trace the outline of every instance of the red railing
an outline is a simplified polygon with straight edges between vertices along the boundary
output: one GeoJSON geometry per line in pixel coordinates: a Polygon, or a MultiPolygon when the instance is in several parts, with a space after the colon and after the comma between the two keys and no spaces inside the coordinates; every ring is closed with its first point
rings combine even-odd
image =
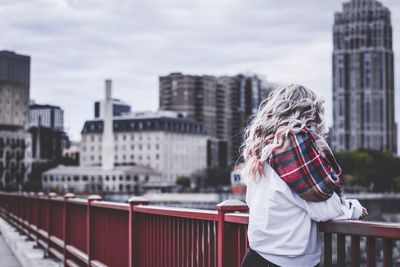
{"type": "MultiPolygon", "coordinates": [[[[61,197],[54,194],[30,194],[0,193],[0,215],[24,232],[40,246],[45,249],[46,253],[63,261],[65,266],[102,266],[123,267],[127,266],[154,267],[198,266],[239,267],[242,259],[248,248],[247,235],[246,236],[248,221],[247,206],[242,202],[235,200],[229,200],[217,205],[216,211],[149,206],[148,201],[139,197],[132,198],[128,204],[101,201],[100,196],[91,196],[87,199],[77,199],[71,193],[61,197]]],[[[323,261],[325,266],[331,266],[333,261],[339,266],[346,266],[346,235],[350,241],[352,250],[347,253],[352,266],[360,266],[360,239],[366,239],[367,265],[373,267],[380,256],[376,250],[382,244],[384,266],[393,266],[393,247],[396,240],[400,239],[400,224],[391,224],[348,221],[320,223],[320,230],[324,235],[323,261]],[[332,253],[332,248],[336,238],[337,253],[332,253]]]]}

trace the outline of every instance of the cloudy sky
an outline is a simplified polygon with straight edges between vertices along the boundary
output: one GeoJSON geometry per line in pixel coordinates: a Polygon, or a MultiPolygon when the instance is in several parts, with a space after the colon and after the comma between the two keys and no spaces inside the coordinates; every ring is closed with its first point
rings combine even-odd
{"type": "MultiPolygon", "coordinates": [[[[103,96],[104,79],[111,78],[114,83],[114,97],[122,99],[131,104],[134,110],[156,110],[158,106],[158,77],[176,71],[193,74],[232,75],[241,72],[259,73],[266,76],[268,80],[281,83],[297,82],[314,89],[327,100],[327,121],[331,124],[331,76],[332,28],[334,12],[341,9],[342,0],[323,1],[319,0],[200,0],[140,0],[0,0],[0,48],[14,51],[32,56],[31,73],[31,98],[39,103],[47,103],[61,106],[65,111],[65,126],[73,140],[79,140],[83,121],[93,118],[93,102],[103,96]]],[[[382,0],[383,4],[391,8],[396,62],[399,67],[400,2],[396,0],[382,0]]],[[[400,81],[396,78],[396,92],[399,92],[400,81]]],[[[399,111],[399,97],[396,104],[399,111]]]]}

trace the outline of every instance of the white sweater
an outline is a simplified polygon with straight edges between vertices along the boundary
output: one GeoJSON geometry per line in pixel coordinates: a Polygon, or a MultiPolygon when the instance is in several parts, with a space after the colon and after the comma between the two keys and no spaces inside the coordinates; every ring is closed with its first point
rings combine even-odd
{"type": "Polygon", "coordinates": [[[302,199],[295,193],[288,186],[267,163],[265,166],[265,173],[259,182],[249,182],[247,188],[246,201],[249,207],[250,215],[249,214],[248,236],[249,244],[252,249],[269,261],[277,265],[285,267],[314,266],[320,262],[321,244],[318,233],[317,222],[335,219],[344,219],[359,218],[361,211],[359,204],[349,205],[347,200],[345,205],[341,204],[339,196],[335,193],[328,200],[320,202],[308,202],[302,199]]]}

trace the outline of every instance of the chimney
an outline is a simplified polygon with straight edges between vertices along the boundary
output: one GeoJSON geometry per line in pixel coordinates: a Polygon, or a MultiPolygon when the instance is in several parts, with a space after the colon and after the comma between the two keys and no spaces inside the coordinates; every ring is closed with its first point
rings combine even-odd
{"type": "Polygon", "coordinates": [[[100,106],[102,110],[101,110],[103,121],[103,127],[102,150],[102,166],[103,170],[110,170],[114,168],[114,147],[113,124],[113,116],[112,93],[112,80],[105,80],[105,98],[102,102],[100,106]]]}

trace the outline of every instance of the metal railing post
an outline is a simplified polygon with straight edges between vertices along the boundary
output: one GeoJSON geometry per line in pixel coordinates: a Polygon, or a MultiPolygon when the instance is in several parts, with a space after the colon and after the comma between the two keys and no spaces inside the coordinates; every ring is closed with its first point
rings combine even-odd
{"type": "Polygon", "coordinates": [[[135,206],[140,205],[146,205],[150,202],[148,200],[142,197],[133,197],[129,199],[130,210],[129,211],[129,227],[128,231],[129,239],[129,267],[134,267],[139,266],[139,243],[140,245],[139,238],[139,226],[140,228],[138,213],[135,214],[134,209],[135,206]]]}
{"type": "Polygon", "coordinates": [[[49,257],[50,255],[50,245],[51,247],[50,241],[51,243],[50,238],[52,233],[51,228],[51,199],[57,196],[57,194],[53,192],[50,192],[48,195],[46,202],[47,201],[46,209],[47,211],[46,223],[47,225],[47,238],[46,243],[47,241],[47,247],[45,251],[45,257],[49,257]]]}
{"type": "Polygon", "coordinates": [[[40,216],[40,200],[44,195],[44,193],[42,192],[38,192],[36,195],[36,201],[37,207],[35,213],[36,211],[36,233],[35,231],[36,239],[36,243],[35,248],[39,248],[40,246],[39,242],[40,236],[39,232],[40,216]]]}
{"type": "Polygon", "coordinates": [[[92,214],[91,208],[92,210],[91,205],[93,201],[97,201],[101,200],[101,196],[97,195],[90,195],[87,200],[88,201],[87,210],[87,249],[88,263],[88,267],[91,267],[92,253],[92,248],[91,250],[93,235],[92,237],[91,226],[92,223],[91,218],[91,212],[92,214]]]}
{"type": "Polygon", "coordinates": [[[248,206],[244,202],[237,200],[233,199],[229,199],[217,205],[217,209],[218,213],[217,218],[217,234],[218,238],[217,247],[217,256],[218,254],[217,263],[217,267],[229,267],[226,260],[227,254],[225,243],[226,245],[226,237],[225,233],[226,229],[225,220],[225,214],[234,212],[238,211],[239,212],[243,212],[248,210],[248,206]]]}
{"type": "Polygon", "coordinates": [[[68,243],[68,237],[69,233],[68,228],[68,210],[67,212],[68,199],[76,197],[75,196],[75,195],[71,193],[68,193],[64,195],[63,210],[63,237],[64,241],[63,248],[63,266],[65,267],[67,266],[66,263],[68,255],[66,248],[68,243]]]}

